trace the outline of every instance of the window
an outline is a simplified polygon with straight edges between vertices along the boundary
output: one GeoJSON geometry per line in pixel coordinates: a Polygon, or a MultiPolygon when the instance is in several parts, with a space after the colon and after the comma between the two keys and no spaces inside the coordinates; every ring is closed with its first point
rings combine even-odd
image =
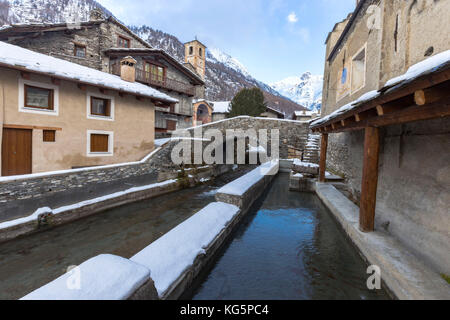
{"type": "Polygon", "coordinates": [[[99,98],[95,97],[91,97],[91,115],[101,116],[108,117],[110,116],[110,100],[108,99],[99,98]]]}
{"type": "Polygon", "coordinates": [[[145,66],[145,71],[146,79],[151,79],[151,81],[162,82],[166,81],[165,80],[165,68],[161,66],[155,65],[150,63],[146,63],[145,66]]]}
{"type": "Polygon", "coordinates": [[[32,113],[50,116],[58,116],[59,112],[59,86],[55,84],[51,84],[46,82],[28,80],[21,77],[18,79],[19,83],[18,98],[18,112],[32,113]]]}
{"type": "Polygon", "coordinates": [[[52,89],[43,88],[31,86],[25,84],[24,87],[25,94],[24,105],[27,108],[34,108],[50,110],[54,110],[54,94],[52,89]]]}
{"type": "Polygon", "coordinates": [[[109,139],[109,135],[105,134],[91,134],[91,146],[90,148],[91,152],[100,152],[104,153],[108,152],[109,139]]]}
{"type": "Polygon", "coordinates": [[[43,130],[43,142],[55,142],[56,135],[56,131],[54,130],[43,130]]]}
{"type": "Polygon", "coordinates": [[[351,89],[352,94],[365,86],[365,79],[366,57],[366,47],[364,46],[353,58],[352,60],[351,89]]]}
{"type": "Polygon", "coordinates": [[[114,112],[115,100],[114,96],[110,96],[98,93],[88,92],[87,97],[87,119],[99,120],[114,121],[114,112]]]}
{"type": "Polygon", "coordinates": [[[201,58],[203,56],[203,52],[202,48],[199,48],[199,54],[201,58]]]}
{"type": "Polygon", "coordinates": [[[81,58],[85,58],[86,56],[86,46],[84,45],[78,44],[74,44],[74,56],[81,58]]]}
{"type": "Polygon", "coordinates": [[[92,157],[107,156],[113,156],[113,132],[102,131],[88,130],[87,137],[88,135],[87,148],[87,155],[92,157]]]}
{"type": "Polygon", "coordinates": [[[193,48],[191,45],[189,48],[189,55],[193,55],[193,48]]]}
{"type": "Polygon", "coordinates": [[[130,48],[130,39],[124,38],[126,37],[119,36],[118,39],[118,47],[123,48],[130,48]]]}

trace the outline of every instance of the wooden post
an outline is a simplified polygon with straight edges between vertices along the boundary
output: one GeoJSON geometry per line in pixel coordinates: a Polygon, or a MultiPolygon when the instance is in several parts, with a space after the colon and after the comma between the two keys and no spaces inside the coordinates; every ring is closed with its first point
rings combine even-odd
{"type": "Polygon", "coordinates": [[[376,202],[376,198],[378,178],[379,147],[380,142],[379,139],[379,128],[375,127],[366,127],[365,130],[364,156],[363,165],[363,170],[361,191],[360,212],[359,222],[360,224],[360,230],[364,232],[370,232],[374,231],[374,225],[376,202]]]}
{"type": "Polygon", "coordinates": [[[325,182],[326,163],[326,159],[328,142],[328,134],[323,132],[321,140],[320,158],[319,177],[319,182],[325,182]]]}

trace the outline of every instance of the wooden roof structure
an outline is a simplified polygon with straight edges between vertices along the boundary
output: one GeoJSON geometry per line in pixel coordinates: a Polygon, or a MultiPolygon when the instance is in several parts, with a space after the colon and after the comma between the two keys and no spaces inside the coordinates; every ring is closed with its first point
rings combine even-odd
{"type": "Polygon", "coordinates": [[[204,85],[205,83],[200,77],[197,73],[195,73],[179,62],[167,52],[161,49],[141,48],[111,48],[103,52],[110,57],[122,57],[126,55],[141,56],[153,56],[166,61],[175,68],[179,71],[185,75],[192,81],[194,85],[204,85]]]}
{"type": "MultiPolygon", "coordinates": [[[[361,189],[360,214],[360,230],[364,232],[370,232],[374,230],[375,213],[378,178],[378,167],[380,144],[379,128],[385,126],[446,117],[450,117],[450,58],[438,65],[431,65],[431,69],[423,70],[414,76],[408,77],[408,73],[401,77],[391,85],[385,86],[377,92],[370,94],[371,98],[345,106],[340,110],[322,119],[312,122],[311,127],[313,132],[322,134],[319,177],[319,182],[325,182],[326,160],[328,141],[328,134],[350,131],[365,130],[363,170],[361,189]]],[[[444,52],[442,56],[446,59],[450,52],[444,52]]]]}

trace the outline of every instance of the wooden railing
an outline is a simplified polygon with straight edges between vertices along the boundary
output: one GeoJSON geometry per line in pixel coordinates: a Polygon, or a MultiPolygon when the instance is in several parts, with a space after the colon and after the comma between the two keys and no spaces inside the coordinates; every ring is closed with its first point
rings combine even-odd
{"type": "MultiPolygon", "coordinates": [[[[189,96],[195,96],[195,86],[177,80],[171,79],[166,77],[162,78],[138,68],[136,68],[136,81],[144,83],[152,87],[166,89],[164,90],[173,91],[185,94],[189,96]]],[[[120,76],[120,64],[113,64],[111,67],[111,73],[120,76]]]]}

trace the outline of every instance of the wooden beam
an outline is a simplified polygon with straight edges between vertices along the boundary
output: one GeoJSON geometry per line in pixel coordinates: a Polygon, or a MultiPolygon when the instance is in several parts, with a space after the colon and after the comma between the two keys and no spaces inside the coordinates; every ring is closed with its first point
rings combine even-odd
{"type": "Polygon", "coordinates": [[[414,96],[414,100],[417,105],[422,106],[426,104],[433,103],[442,99],[446,97],[450,96],[450,87],[449,82],[445,82],[445,83],[429,88],[415,91],[414,96]]]}
{"type": "Polygon", "coordinates": [[[52,76],[51,80],[52,84],[57,85],[59,86],[61,82],[61,80],[56,78],[53,78],[52,76]]]}
{"type": "Polygon", "coordinates": [[[30,80],[31,78],[31,74],[29,72],[25,72],[23,70],[21,73],[21,77],[26,80],[30,80]]]}
{"type": "Polygon", "coordinates": [[[85,91],[87,90],[87,86],[83,84],[79,84],[77,85],[80,90],[85,91]]]}
{"type": "Polygon", "coordinates": [[[43,126],[27,125],[8,124],[3,124],[3,128],[20,129],[28,129],[45,130],[49,130],[62,131],[62,128],[58,127],[47,127],[43,126]]]}
{"type": "Polygon", "coordinates": [[[321,138],[320,160],[319,167],[319,182],[325,182],[326,180],[326,158],[327,154],[328,138],[328,134],[324,133],[321,138]]]}
{"type": "Polygon", "coordinates": [[[103,88],[99,88],[100,93],[105,94],[107,94],[107,90],[103,88]]]}
{"type": "Polygon", "coordinates": [[[366,127],[365,132],[364,153],[362,181],[361,190],[360,212],[359,223],[361,232],[370,232],[374,231],[375,212],[376,204],[376,197],[378,181],[378,169],[380,141],[379,132],[379,128],[373,127],[366,127]]]}

